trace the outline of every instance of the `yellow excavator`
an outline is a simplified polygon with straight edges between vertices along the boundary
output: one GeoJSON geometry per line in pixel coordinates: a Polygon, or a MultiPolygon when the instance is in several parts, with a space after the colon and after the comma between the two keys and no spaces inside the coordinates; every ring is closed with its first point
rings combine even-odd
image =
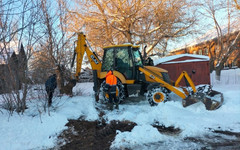
{"type": "Polygon", "coordinates": [[[198,102],[202,102],[205,106],[207,110],[214,110],[218,108],[222,105],[223,101],[223,94],[217,91],[212,90],[210,85],[202,86],[196,89],[195,85],[187,73],[188,72],[183,71],[179,77],[175,82],[169,78],[168,71],[163,69],[145,64],[140,52],[140,47],[130,44],[117,45],[105,47],[103,48],[104,52],[103,59],[101,62],[96,53],[90,50],[91,47],[86,39],[86,36],[82,33],[78,33],[77,45],[74,52],[74,58],[73,56],[72,67],[74,64],[75,56],[77,56],[76,61],[76,73],[75,75],[78,80],[81,71],[83,59],[84,54],[86,53],[91,65],[93,72],[94,87],[93,88],[95,95],[96,100],[106,102],[108,101],[108,94],[103,91],[105,84],[105,77],[108,70],[113,70],[113,74],[117,77],[117,91],[116,95],[120,101],[120,104],[125,98],[133,96],[145,95],[147,99],[151,106],[157,105],[162,102],[165,102],[169,100],[169,93],[173,92],[177,95],[182,98],[182,105],[185,107],[198,102]],[[179,84],[182,79],[184,79],[186,83],[187,87],[180,87],[179,84]]]}

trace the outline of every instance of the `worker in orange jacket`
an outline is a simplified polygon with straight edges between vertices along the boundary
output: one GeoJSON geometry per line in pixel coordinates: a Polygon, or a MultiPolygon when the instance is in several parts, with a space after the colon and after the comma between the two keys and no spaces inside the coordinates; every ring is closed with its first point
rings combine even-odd
{"type": "Polygon", "coordinates": [[[113,108],[113,102],[112,97],[114,100],[115,105],[116,103],[116,109],[118,109],[118,100],[116,96],[116,89],[117,83],[117,79],[115,75],[113,75],[113,73],[110,69],[110,72],[109,70],[106,76],[106,80],[105,91],[107,91],[109,96],[109,106],[111,111],[113,108]]]}

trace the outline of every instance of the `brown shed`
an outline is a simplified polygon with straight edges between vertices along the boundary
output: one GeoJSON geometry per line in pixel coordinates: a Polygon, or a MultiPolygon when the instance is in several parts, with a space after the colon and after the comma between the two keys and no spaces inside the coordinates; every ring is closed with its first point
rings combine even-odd
{"type": "MultiPolygon", "coordinates": [[[[206,84],[210,84],[210,73],[209,62],[209,58],[210,57],[201,55],[185,54],[179,54],[181,55],[177,55],[165,57],[154,61],[155,66],[168,70],[169,75],[171,79],[171,80],[176,81],[182,71],[186,71],[193,81],[195,85],[206,84]],[[195,71],[195,73],[192,72],[195,71]]],[[[186,85],[183,79],[180,83],[180,85],[184,86],[186,85]]]]}

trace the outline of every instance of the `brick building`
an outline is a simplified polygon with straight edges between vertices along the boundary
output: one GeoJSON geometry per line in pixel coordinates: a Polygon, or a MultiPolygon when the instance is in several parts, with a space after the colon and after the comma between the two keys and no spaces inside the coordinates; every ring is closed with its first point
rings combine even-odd
{"type": "MultiPolygon", "coordinates": [[[[210,58],[215,56],[219,54],[218,49],[218,40],[215,28],[214,30],[208,32],[203,36],[197,39],[193,42],[182,48],[176,49],[170,52],[170,55],[187,54],[195,54],[209,56],[210,58]]],[[[240,27],[238,22],[234,22],[232,25],[232,27],[229,35],[227,34],[228,30],[225,28],[223,28],[223,46],[226,46],[228,39],[230,42],[230,43],[235,39],[240,30],[240,27]]],[[[236,66],[240,67],[240,41],[239,39],[236,45],[237,45],[237,51],[231,54],[227,61],[224,65],[228,67],[236,66]]],[[[216,61],[214,63],[216,66],[216,61]]]]}

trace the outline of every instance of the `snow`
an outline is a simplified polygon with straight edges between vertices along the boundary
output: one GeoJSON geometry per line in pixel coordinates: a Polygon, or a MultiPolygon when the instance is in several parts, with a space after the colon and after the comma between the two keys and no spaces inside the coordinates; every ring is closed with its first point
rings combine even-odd
{"type": "MultiPolygon", "coordinates": [[[[84,87],[85,90],[81,93],[87,96],[77,96],[70,98],[68,96],[58,97],[53,98],[53,106],[55,107],[49,109],[50,116],[48,112],[45,113],[40,106],[42,102],[37,100],[38,101],[31,101],[27,104],[29,108],[23,115],[19,115],[15,112],[11,117],[5,109],[0,109],[0,134],[0,146],[1,144],[0,150],[17,150],[38,149],[42,149],[46,148],[53,147],[57,138],[57,135],[65,129],[66,129],[65,125],[68,121],[68,119],[77,119],[81,116],[85,116],[85,120],[96,120],[98,117],[98,113],[94,106],[94,102],[93,98],[89,96],[89,89],[92,90],[92,84],[85,84],[84,87]],[[40,115],[39,111],[42,112],[40,115]]],[[[76,92],[76,90],[73,91],[76,92]]]]}
{"type": "Polygon", "coordinates": [[[210,57],[201,55],[189,54],[180,54],[178,55],[168,56],[161,58],[153,58],[154,62],[154,66],[155,65],[162,63],[164,64],[175,63],[179,63],[190,62],[203,61],[207,61],[210,59],[208,58],[210,57]],[[196,59],[185,60],[183,61],[178,61],[168,62],[173,60],[176,59],[180,58],[183,57],[191,57],[196,59]]]}
{"type": "Polygon", "coordinates": [[[162,140],[169,140],[169,137],[165,135],[161,134],[159,134],[158,130],[150,125],[138,125],[134,127],[131,132],[125,132],[117,131],[117,135],[115,141],[114,140],[111,147],[113,148],[118,147],[118,148],[123,147],[129,147],[129,145],[136,145],[140,143],[142,144],[146,144],[154,142],[158,142],[162,140]],[[147,139],[146,137],[147,134],[147,139]]]}
{"type": "MultiPolygon", "coordinates": [[[[109,122],[112,120],[128,120],[138,124],[130,131],[122,132],[117,130],[117,134],[111,146],[112,149],[122,149],[126,148],[133,149],[159,149],[158,144],[161,144],[161,149],[197,149],[200,147],[195,143],[186,143],[183,139],[187,137],[192,137],[203,136],[206,134],[211,135],[213,129],[236,132],[240,132],[240,69],[234,70],[223,70],[220,82],[214,80],[214,72],[211,76],[211,81],[214,89],[223,93],[225,102],[222,107],[214,111],[207,111],[202,103],[197,103],[188,107],[183,108],[179,97],[173,94],[170,95],[172,101],[162,103],[155,107],[150,107],[147,101],[138,99],[138,101],[130,101],[120,105],[118,110],[111,111],[105,110],[104,118],[109,122]],[[157,128],[151,126],[156,122],[167,127],[173,126],[182,130],[178,135],[169,135],[158,132],[157,128]]],[[[101,104],[95,103],[92,87],[94,83],[79,83],[73,90],[75,97],[64,96],[60,97],[55,96],[53,100],[53,106],[46,113],[41,106],[44,100],[42,99],[31,99],[27,104],[29,108],[23,115],[14,112],[11,117],[5,109],[0,109],[0,150],[14,150],[45,149],[54,147],[56,143],[57,137],[66,127],[65,125],[69,119],[77,119],[82,116],[87,120],[98,120],[99,111],[95,108],[101,104]]]]}

